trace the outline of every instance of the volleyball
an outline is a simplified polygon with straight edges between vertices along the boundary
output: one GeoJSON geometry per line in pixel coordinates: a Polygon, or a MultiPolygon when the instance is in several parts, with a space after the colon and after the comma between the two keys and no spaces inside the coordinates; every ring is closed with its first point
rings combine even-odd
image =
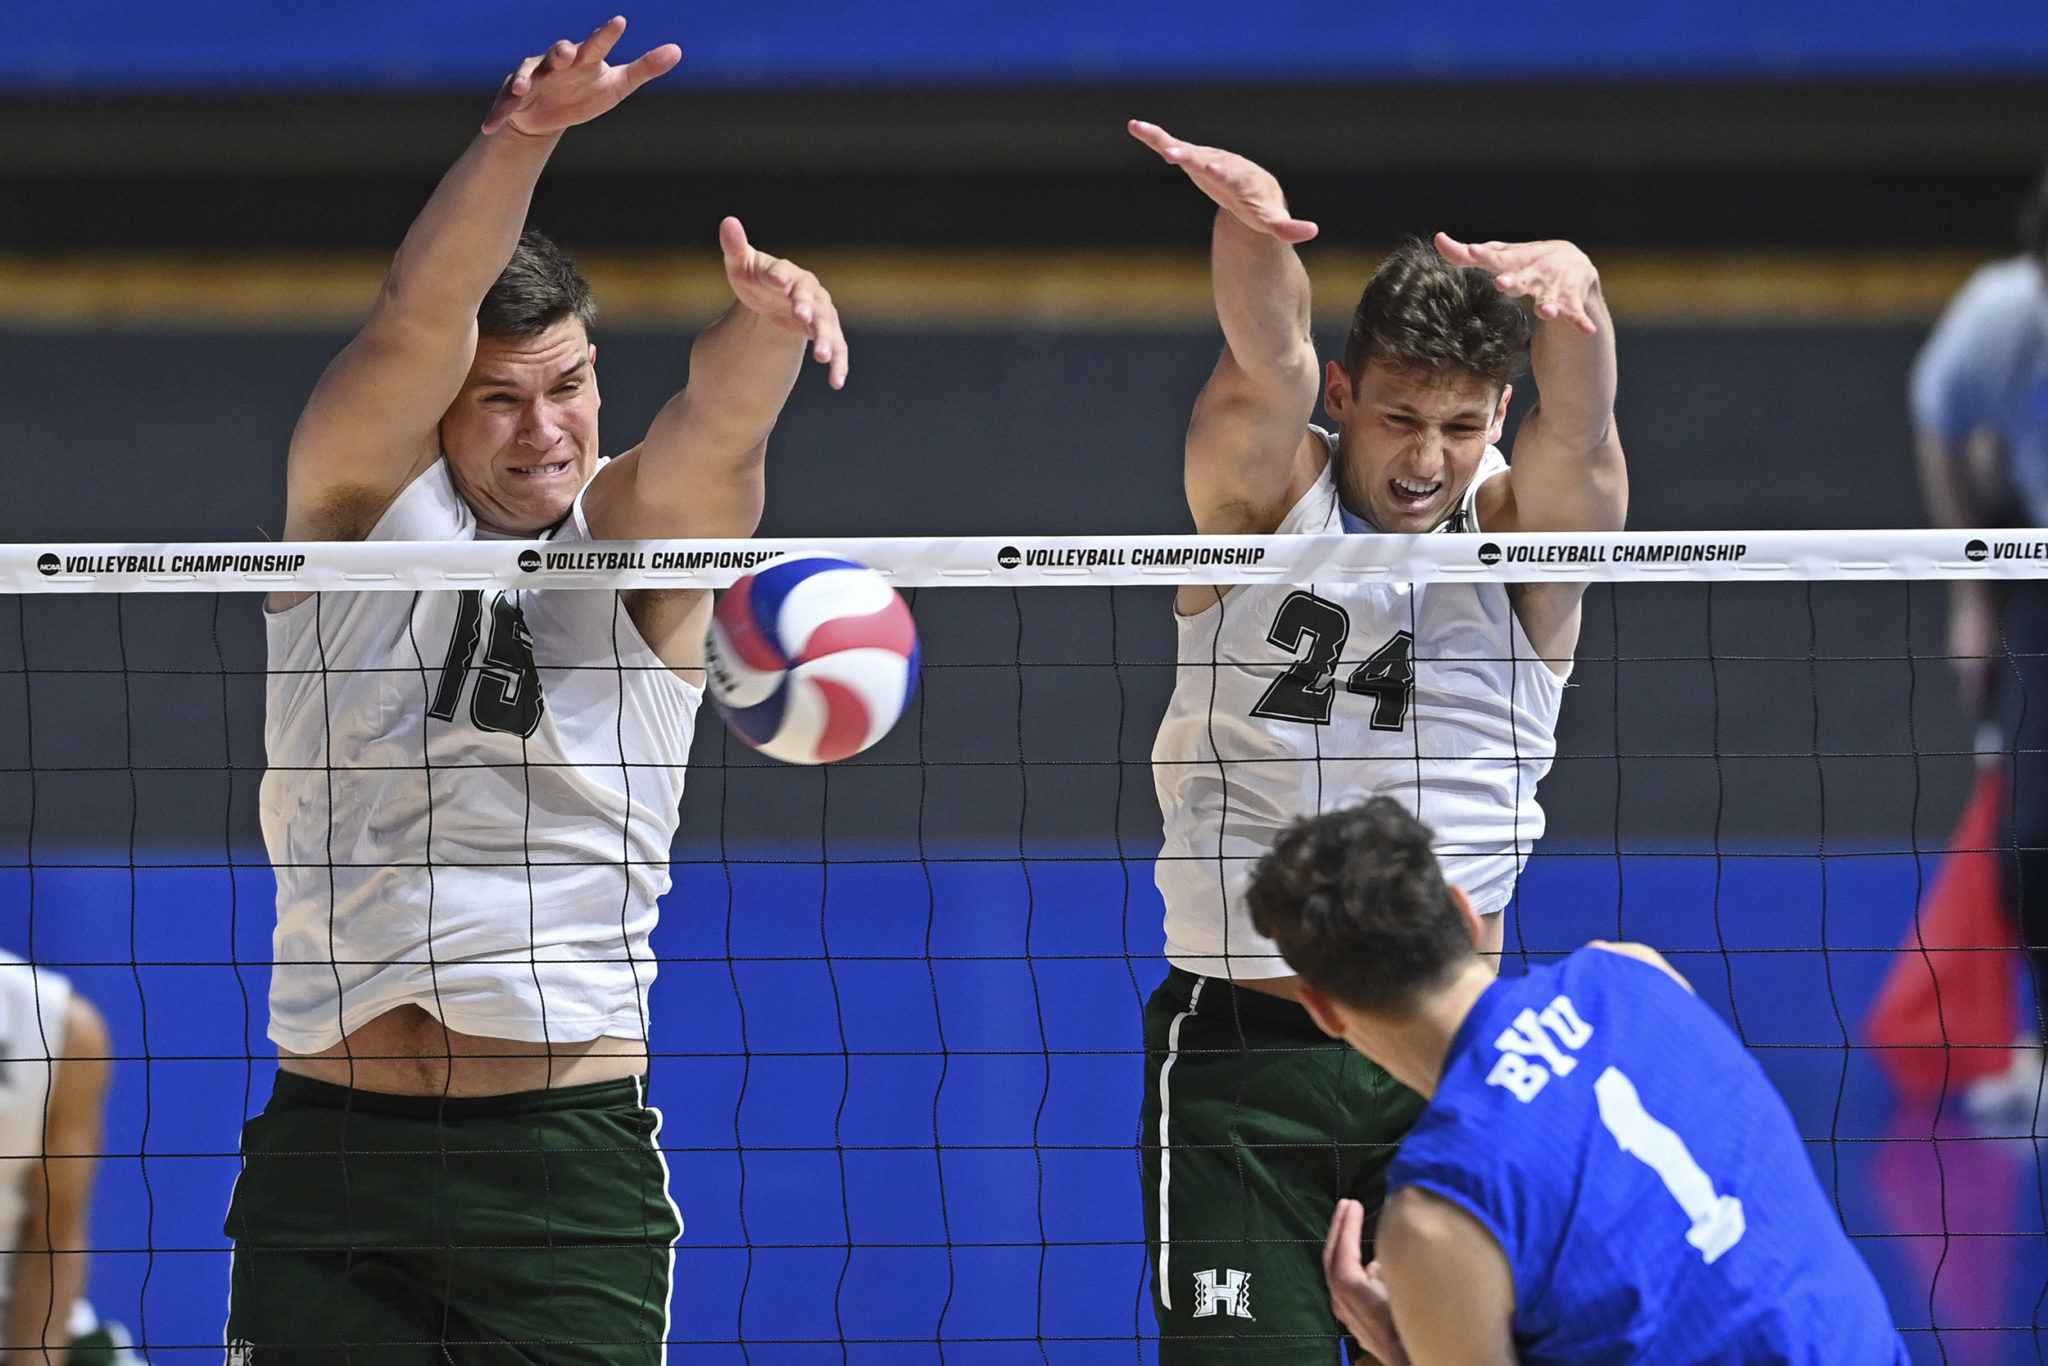
{"type": "Polygon", "coordinates": [[[860,752],[879,742],[901,715],[916,690],[919,654],[915,625],[907,605],[880,574],[851,560],[821,555],[790,555],[771,560],[735,582],[718,600],[706,643],[708,691],[730,729],[750,746],[787,763],[826,764],[860,752]]]}

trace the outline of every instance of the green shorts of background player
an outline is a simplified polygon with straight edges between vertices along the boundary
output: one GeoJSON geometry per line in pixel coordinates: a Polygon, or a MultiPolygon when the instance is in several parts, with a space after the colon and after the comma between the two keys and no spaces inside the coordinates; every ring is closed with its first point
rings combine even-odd
{"type": "Polygon", "coordinates": [[[1342,1328],[1331,1312],[1320,1254],[1338,1199],[1355,1198],[1375,1213],[1383,1201],[1386,1170],[1425,1102],[1373,1064],[1319,1030],[1301,1005],[1175,968],[1145,1008],[1147,1082],[1142,1123],[1146,1205],[1161,1366],[1257,1363],[1266,1366],[1328,1366],[1341,1360],[1342,1328]]]}
{"type": "Polygon", "coordinates": [[[225,1227],[235,1244],[226,1335],[229,1366],[653,1366],[664,1358],[673,1242],[680,1232],[657,1142],[660,1114],[644,1105],[639,1078],[481,1098],[410,1097],[364,1092],[280,1072],[270,1105],[243,1128],[243,1167],[225,1227]]]}

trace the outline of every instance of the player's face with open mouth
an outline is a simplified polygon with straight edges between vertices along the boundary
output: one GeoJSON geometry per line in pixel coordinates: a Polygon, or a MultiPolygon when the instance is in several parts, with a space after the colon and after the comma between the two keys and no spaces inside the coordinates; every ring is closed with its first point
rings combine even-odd
{"type": "Polygon", "coordinates": [[[1448,518],[1467,490],[1489,443],[1500,438],[1509,389],[1461,372],[1409,372],[1368,363],[1355,386],[1338,364],[1331,364],[1325,404],[1340,426],[1338,484],[1345,505],[1384,532],[1413,533],[1430,531],[1448,518]]]}
{"type": "Polygon", "coordinates": [[[580,322],[571,317],[522,342],[482,337],[462,392],[441,421],[442,447],[457,488],[486,530],[518,534],[538,532],[560,522],[597,468],[599,398],[594,373],[594,351],[580,322]]]}

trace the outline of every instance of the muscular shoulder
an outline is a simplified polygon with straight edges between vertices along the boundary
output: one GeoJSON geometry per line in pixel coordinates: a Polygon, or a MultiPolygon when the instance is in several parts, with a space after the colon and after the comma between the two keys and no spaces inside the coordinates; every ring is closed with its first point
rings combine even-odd
{"type": "Polygon", "coordinates": [[[1422,1252],[1445,1247],[1455,1247],[1479,1240],[1489,1245],[1495,1242],[1484,1226],[1459,1203],[1425,1187],[1406,1184],[1389,1196],[1378,1229],[1378,1244],[1383,1254],[1391,1256],[1398,1251],[1422,1252]]]}
{"type": "Polygon", "coordinates": [[[1688,990],[1692,990],[1688,981],[1653,947],[1639,942],[1594,940],[1589,942],[1587,947],[1639,961],[1659,969],[1688,990]]]}
{"type": "Polygon", "coordinates": [[[1458,1203],[1421,1187],[1408,1185],[1391,1195],[1378,1227],[1376,1249],[1397,1329],[1417,1366],[1431,1366],[1437,1362],[1513,1364],[1511,1325],[1515,1306],[1515,1281],[1505,1253],[1490,1231],[1458,1203]]]}

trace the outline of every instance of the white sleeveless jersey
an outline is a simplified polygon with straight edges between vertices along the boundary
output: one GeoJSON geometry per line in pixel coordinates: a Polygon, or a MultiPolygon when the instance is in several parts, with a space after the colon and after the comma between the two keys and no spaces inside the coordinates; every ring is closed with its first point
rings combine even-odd
{"type": "Polygon", "coordinates": [[[64,976],[31,965],[15,955],[0,950],[0,1314],[4,1312],[12,1281],[12,1270],[3,1257],[11,1257],[27,1206],[27,1182],[44,1155],[46,1115],[64,1045],[72,987],[64,976]]]}
{"type": "MultiPolygon", "coordinates": [[[[278,886],[269,1037],[294,1052],[317,1052],[392,1007],[414,1003],[459,1032],[537,1042],[646,1036],[646,996],[656,968],[647,941],[669,881],[669,854],[701,690],[677,677],[642,639],[614,591],[557,590],[323,593],[267,618],[269,657],[262,823],[278,886]]],[[[442,462],[414,480],[369,533],[372,541],[474,540],[478,527],[442,462]]],[[[554,540],[590,539],[580,496],[554,540]]]]}
{"type": "MultiPolygon", "coordinates": [[[[1253,866],[1294,819],[1379,795],[1394,796],[1433,829],[1446,878],[1466,891],[1481,914],[1503,910],[1544,819],[1535,792],[1555,753],[1554,727],[1565,681],[1536,656],[1500,583],[1371,584],[1348,579],[1307,585],[1245,584],[1197,615],[1178,617],[1177,683],[1153,750],[1155,786],[1164,818],[1164,843],[1154,873],[1166,907],[1167,957],[1195,974],[1248,979],[1290,974],[1274,943],[1255,932],[1243,896],[1253,866]]],[[[1335,437],[1318,431],[1331,447],[1331,462],[1276,529],[1284,535],[1346,531],[1334,477],[1335,437]]],[[[1508,467],[1490,447],[1446,532],[1477,531],[1477,490],[1508,467]]]]}

